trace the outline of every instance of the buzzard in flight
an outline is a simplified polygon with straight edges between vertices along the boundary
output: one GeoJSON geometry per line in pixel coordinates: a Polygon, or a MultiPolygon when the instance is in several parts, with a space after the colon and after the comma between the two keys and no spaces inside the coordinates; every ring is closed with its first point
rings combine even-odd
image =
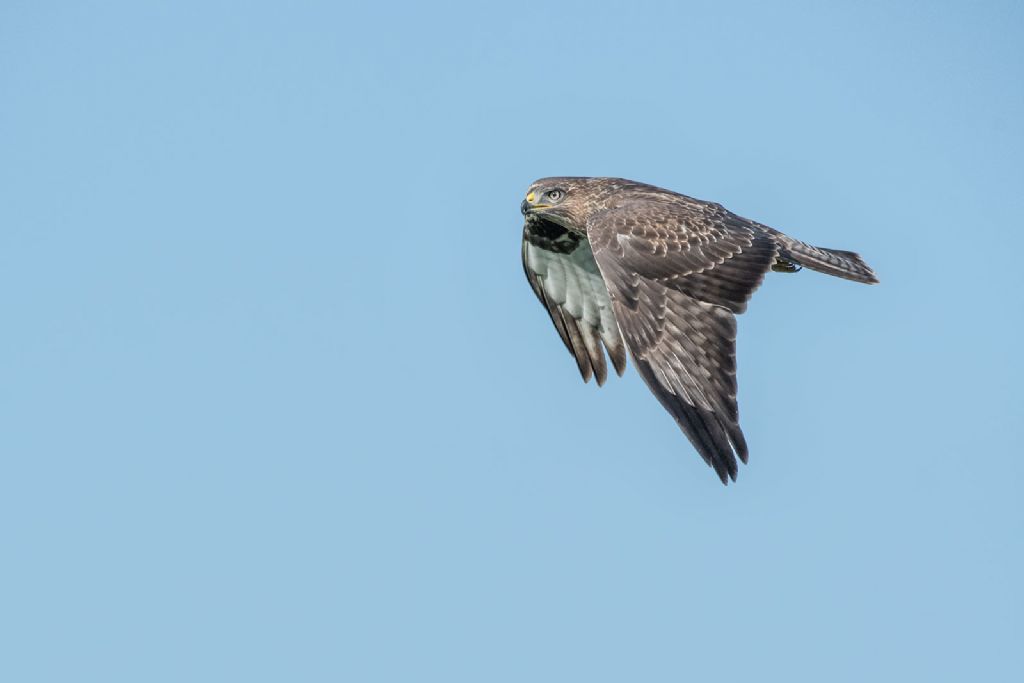
{"type": "Polygon", "coordinates": [[[734,315],[741,313],[768,271],[795,272],[803,267],[863,283],[877,283],[875,274],[856,253],[811,246],[764,225],[733,214],[720,205],[629,180],[612,178],[554,177],[533,182],[520,208],[525,217],[522,252],[525,274],[587,382],[593,375],[600,386],[607,378],[605,351],[619,376],[625,371],[627,348],[644,381],[724,484],[737,477],[737,458],[746,464],[749,451],[738,422],[735,352],[736,325],[734,315]]]}

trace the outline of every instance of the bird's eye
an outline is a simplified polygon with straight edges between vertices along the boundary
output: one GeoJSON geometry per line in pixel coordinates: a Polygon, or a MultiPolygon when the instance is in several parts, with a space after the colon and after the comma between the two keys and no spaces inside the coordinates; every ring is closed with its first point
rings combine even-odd
{"type": "Polygon", "coordinates": [[[547,195],[550,201],[557,201],[561,199],[564,195],[564,191],[557,189],[548,192],[547,195]]]}

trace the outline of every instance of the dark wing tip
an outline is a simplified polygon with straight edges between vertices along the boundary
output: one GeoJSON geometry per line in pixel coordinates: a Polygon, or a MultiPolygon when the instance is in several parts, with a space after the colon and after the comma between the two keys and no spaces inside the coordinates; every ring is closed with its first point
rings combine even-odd
{"type": "Polygon", "coordinates": [[[715,472],[724,485],[728,485],[730,479],[735,482],[738,475],[737,453],[745,464],[746,461],[746,445],[740,436],[740,444],[735,444],[736,438],[730,435],[738,430],[738,426],[734,429],[727,429],[714,413],[691,405],[678,396],[674,396],[674,405],[666,405],[679,426],[702,458],[715,472]]]}
{"type": "Polygon", "coordinates": [[[621,377],[625,372],[627,365],[627,358],[625,346],[620,339],[618,344],[610,348],[606,346],[607,351],[617,375],[621,377]]]}
{"type": "Polygon", "coordinates": [[[589,381],[593,375],[594,369],[581,332],[576,320],[572,317],[563,313],[559,307],[558,313],[566,330],[569,341],[568,345],[577,362],[578,367],[585,383],[589,381]]]}

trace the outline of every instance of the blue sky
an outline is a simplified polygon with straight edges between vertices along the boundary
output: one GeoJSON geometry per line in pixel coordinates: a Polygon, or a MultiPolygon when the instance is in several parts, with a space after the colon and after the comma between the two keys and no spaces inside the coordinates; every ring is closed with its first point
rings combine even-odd
{"type": "Polygon", "coordinates": [[[1019,3],[606,3],[484,4],[7,2],[0,9],[0,432],[0,679],[15,681],[750,681],[1018,681],[1024,678],[1024,535],[1020,265],[1024,208],[1024,10],[1019,3]],[[584,384],[521,274],[519,201],[534,178],[563,174],[627,176],[714,201],[814,244],[861,251],[883,280],[870,288],[809,272],[769,278],[739,321],[740,407],[752,455],[736,486],[722,487],[632,370],[600,389],[584,384]]]}

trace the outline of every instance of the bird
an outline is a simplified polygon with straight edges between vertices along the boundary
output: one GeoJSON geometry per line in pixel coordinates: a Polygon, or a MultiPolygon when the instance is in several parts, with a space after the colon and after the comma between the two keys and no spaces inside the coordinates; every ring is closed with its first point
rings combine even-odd
{"type": "Polygon", "coordinates": [[[520,207],[524,218],[522,258],[526,278],[576,363],[585,383],[593,377],[601,387],[609,375],[605,354],[619,377],[625,372],[628,352],[644,382],[724,485],[736,480],[739,462],[748,463],[749,449],[739,423],[735,356],[736,320],[768,272],[795,273],[804,268],[866,284],[878,283],[876,273],[854,252],[812,246],[755,221],[734,214],[720,205],[633,180],[603,177],[548,177],[532,182],[520,207]]]}

